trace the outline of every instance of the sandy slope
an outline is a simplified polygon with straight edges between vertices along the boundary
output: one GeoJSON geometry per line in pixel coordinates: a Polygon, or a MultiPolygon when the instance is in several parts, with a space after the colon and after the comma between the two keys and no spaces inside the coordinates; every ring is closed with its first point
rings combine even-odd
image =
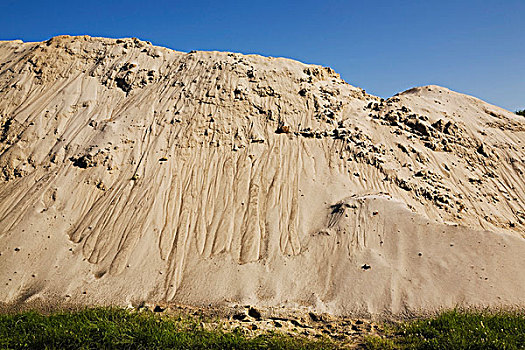
{"type": "Polygon", "coordinates": [[[42,43],[0,42],[0,300],[7,303],[40,300],[89,303],[138,303],[142,301],[169,301],[193,304],[225,304],[248,303],[264,306],[304,307],[335,314],[394,314],[429,311],[456,305],[499,306],[525,306],[525,181],[525,119],[477,99],[435,85],[412,89],[384,101],[344,82],[333,70],[285,59],[215,52],[176,52],[134,39],[119,40],[84,37],[57,37],[42,43]]]}

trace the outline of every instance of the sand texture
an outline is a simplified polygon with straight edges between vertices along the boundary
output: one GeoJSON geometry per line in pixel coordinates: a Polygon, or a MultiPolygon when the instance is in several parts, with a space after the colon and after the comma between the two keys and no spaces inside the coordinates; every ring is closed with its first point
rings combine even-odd
{"type": "Polygon", "coordinates": [[[345,82],[331,69],[285,59],[217,52],[177,52],[135,39],[113,39],[60,36],[41,43],[0,42],[0,302],[9,303],[44,301],[126,305],[143,302],[185,303],[189,305],[256,305],[263,307],[303,308],[340,315],[393,315],[426,312],[452,306],[525,306],[525,118],[472,97],[437,86],[418,87],[383,100],[345,82]]]}

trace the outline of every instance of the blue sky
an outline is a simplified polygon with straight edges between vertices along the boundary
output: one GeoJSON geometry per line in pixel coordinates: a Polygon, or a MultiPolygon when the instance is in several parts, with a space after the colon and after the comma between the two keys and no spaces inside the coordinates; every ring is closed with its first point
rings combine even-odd
{"type": "Polygon", "coordinates": [[[360,87],[373,94],[386,97],[414,86],[436,84],[476,96],[494,104],[512,110],[525,109],[525,0],[389,1],[310,1],[190,1],[100,1],[56,0],[44,1],[0,0],[0,40],[21,39],[25,41],[41,41],[60,34],[103,36],[110,37],[135,37],[178,50],[216,50],[288,57],[308,63],[315,63],[332,67],[349,83],[360,87]]]}

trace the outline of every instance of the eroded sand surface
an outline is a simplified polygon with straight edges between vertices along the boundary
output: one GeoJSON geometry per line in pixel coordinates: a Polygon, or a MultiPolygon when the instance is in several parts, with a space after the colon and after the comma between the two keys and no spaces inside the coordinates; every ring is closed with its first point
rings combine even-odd
{"type": "Polygon", "coordinates": [[[111,39],[62,36],[40,43],[0,42],[0,300],[5,303],[40,301],[94,304],[152,302],[301,308],[338,315],[387,315],[429,311],[458,305],[491,306],[525,306],[525,118],[479,100],[438,86],[416,87],[384,101],[346,83],[331,69],[286,59],[216,52],[177,52],[134,39],[111,39]]]}

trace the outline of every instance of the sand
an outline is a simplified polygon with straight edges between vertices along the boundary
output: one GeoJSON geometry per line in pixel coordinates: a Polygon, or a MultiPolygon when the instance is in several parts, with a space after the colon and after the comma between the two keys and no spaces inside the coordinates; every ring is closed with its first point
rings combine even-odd
{"type": "Polygon", "coordinates": [[[467,95],[434,85],[410,89],[385,101],[345,82],[331,69],[286,59],[218,52],[178,52],[135,39],[114,39],[61,36],[40,43],[0,42],[0,301],[9,305],[33,302],[134,305],[147,302],[298,308],[338,315],[365,315],[374,316],[418,314],[456,306],[495,307],[525,307],[525,118],[467,95]]]}

